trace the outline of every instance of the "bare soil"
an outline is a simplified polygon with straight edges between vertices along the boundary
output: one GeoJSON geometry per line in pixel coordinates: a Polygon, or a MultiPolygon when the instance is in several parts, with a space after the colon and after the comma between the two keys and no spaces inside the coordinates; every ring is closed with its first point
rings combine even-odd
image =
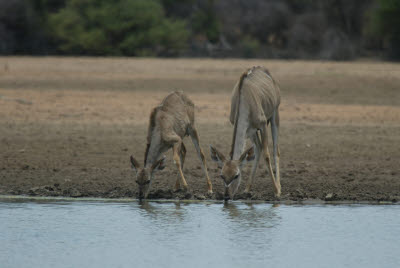
{"type": "MultiPolygon", "coordinates": [[[[178,173],[171,159],[171,153],[167,154],[167,167],[155,175],[150,198],[185,199],[222,199],[223,185],[216,165],[209,158],[209,143],[228,154],[232,131],[228,118],[231,91],[240,74],[247,68],[254,65],[265,65],[281,84],[282,93],[280,141],[281,152],[282,200],[305,200],[309,199],[363,201],[400,201],[400,64],[362,61],[345,63],[310,61],[175,59],[15,57],[2,57],[0,61],[0,194],[85,197],[136,197],[135,173],[130,169],[129,154],[143,160],[148,119],[151,108],[158,104],[169,91],[182,90],[195,102],[197,126],[202,146],[206,154],[214,192],[213,196],[206,196],[206,182],[199,161],[189,138],[184,140],[188,150],[184,171],[190,189],[188,193],[172,192],[178,173]]],[[[244,177],[237,199],[276,200],[265,164],[261,162],[251,195],[244,195],[243,190],[250,171],[250,165],[244,168],[244,177]]]]}

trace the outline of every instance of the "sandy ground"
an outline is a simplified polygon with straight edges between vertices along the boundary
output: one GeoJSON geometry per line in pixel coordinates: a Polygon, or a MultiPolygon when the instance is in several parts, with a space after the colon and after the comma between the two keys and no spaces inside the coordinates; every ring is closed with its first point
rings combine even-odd
{"type": "MultiPolygon", "coordinates": [[[[2,57],[0,61],[0,194],[87,197],[135,197],[137,193],[134,173],[130,168],[129,155],[133,154],[143,162],[148,118],[151,108],[158,104],[169,91],[184,90],[196,105],[196,123],[207,159],[215,194],[207,198],[205,179],[190,139],[184,139],[188,150],[184,171],[190,189],[188,193],[174,192],[173,188],[178,172],[172,162],[172,152],[167,153],[167,167],[155,175],[150,198],[221,199],[223,187],[216,164],[210,161],[208,144],[213,144],[228,154],[233,129],[228,120],[231,90],[243,70],[254,65],[265,65],[281,84],[282,93],[280,142],[281,152],[282,200],[304,200],[308,199],[366,201],[400,201],[400,64],[361,61],[346,63],[303,61],[177,59],[91,58],[60,58],[2,57]]],[[[261,163],[250,195],[242,194],[251,166],[244,167],[244,177],[237,199],[276,200],[265,164],[261,163]]]]}

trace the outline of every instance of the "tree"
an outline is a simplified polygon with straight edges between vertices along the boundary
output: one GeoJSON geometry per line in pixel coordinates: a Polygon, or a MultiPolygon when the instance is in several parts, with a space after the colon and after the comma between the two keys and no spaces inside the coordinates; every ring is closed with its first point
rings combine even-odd
{"type": "Polygon", "coordinates": [[[219,41],[220,27],[216,12],[214,6],[214,0],[208,0],[206,1],[198,1],[198,5],[196,9],[193,13],[191,18],[191,22],[193,33],[203,35],[207,37],[208,41],[215,43],[219,41]]]}
{"type": "Polygon", "coordinates": [[[64,8],[60,9],[57,13],[50,15],[49,24],[52,28],[52,31],[59,41],[59,46],[60,50],[67,54],[117,55],[141,56],[160,55],[175,55],[184,48],[188,37],[188,32],[186,29],[186,23],[182,20],[175,20],[166,18],[162,7],[158,0],[118,0],[114,1],[100,0],[69,0],[64,8]]]}
{"type": "Polygon", "coordinates": [[[38,19],[38,17],[29,1],[23,0],[9,0],[7,1],[0,1],[0,54],[18,54],[41,53],[44,45],[43,42],[43,26],[38,19]]]}
{"type": "Polygon", "coordinates": [[[377,36],[380,37],[383,43],[383,46],[386,51],[389,58],[397,60],[400,60],[400,1],[396,0],[378,0],[378,7],[372,12],[370,26],[370,31],[377,36]]]}

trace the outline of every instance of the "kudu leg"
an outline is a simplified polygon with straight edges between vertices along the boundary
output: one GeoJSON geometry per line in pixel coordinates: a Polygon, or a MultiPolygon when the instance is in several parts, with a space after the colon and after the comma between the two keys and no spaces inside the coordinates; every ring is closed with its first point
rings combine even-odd
{"type": "MultiPolygon", "coordinates": [[[[181,169],[183,170],[185,159],[186,153],[186,149],[184,144],[182,141],[181,145],[180,156],[181,165],[181,169]]],[[[175,184],[175,191],[176,191],[180,189],[180,177],[178,177],[175,184]]]]}
{"type": "Polygon", "coordinates": [[[281,190],[280,186],[276,183],[274,173],[272,169],[270,155],[268,147],[267,129],[267,125],[266,124],[262,127],[261,131],[262,145],[263,151],[263,155],[267,165],[270,175],[272,182],[274,186],[275,195],[280,198],[281,190]]]}
{"type": "Polygon", "coordinates": [[[208,194],[212,194],[213,193],[212,188],[212,184],[208,174],[207,166],[204,154],[200,146],[199,141],[199,137],[196,129],[192,128],[190,131],[190,135],[193,143],[196,149],[198,156],[200,159],[202,163],[202,168],[204,173],[206,177],[206,181],[208,190],[208,194]]]}
{"type": "Polygon", "coordinates": [[[181,147],[182,142],[180,141],[178,142],[176,142],[173,147],[173,158],[174,162],[177,167],[180,174],[181,184],[183,186],[184,190],[187,190],[188,186],[183,174],[181,163],[181,159],[180,155],[181,147]]]}
{"type": "Polygon", "coordinates": [[[251,139],[254,145],[255,153],[255,160],[252,167],[251,175],[248,181],[244,192],[246,193],[250,192],[252,185],[256,172],[258,166],[261,153],[262,149],[262,146],[259,138],[257,132],[251,137],[251,139]]]}
{"type": "Polygon", "coordinates": [[[271,128],[273,144],[273,154],[275,169],[276,181],[279,188],[280,189],[281,188],[280,179],[280,173],[279,160],[280,156],[279,143],[279,113],[277,109],[276,112],[275,111],[271,120],[271,128]]]}

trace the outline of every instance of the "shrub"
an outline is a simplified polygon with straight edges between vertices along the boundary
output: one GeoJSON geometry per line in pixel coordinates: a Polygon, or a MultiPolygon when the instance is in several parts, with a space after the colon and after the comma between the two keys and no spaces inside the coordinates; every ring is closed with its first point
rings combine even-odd
{"type": "Polygon", "coordinates": [[[53,32],[60,44],[59,46],[60,50],[67,54],[121,55],[137,56],[162,55],[172,55],[176,54],[185,46],[188,36],[185,22],[181,20],[172,20],[165,17],[163,9],[159,2],[155,0],[118,0],[114,1],[98,0],[72,0],[67,3],[66,7],[51,15],[49,21],[53,32]]]}
{"type": "Polygon", "coordinates": [[[208,41],[212,43],[215,43],[219,41],[220,31],[220,27],[218,19],[214,9],[214,5],[213,0],[208,0],[203,3],[200,0],[199,6],[193,13],[191,17],[191,24],[194,35],[202,35],[206,36],[208,41]]]}
{"type": "Polygon", "coordinates": [[[369,32],[378,37],[382,40],[383,46],[386,51],[386,55],[391,59],[400,60],[400,1],[396,0],[378,0],[378,7],[372,11],[369,28],[369,32]]]}
{"type": "Polygon", "coordinates": [[[23,0],[10,0],[6,1],[0,1],[0,54],[17,54],[36,53],[40,53],[43,45],[41,44],[43,35],[42,28],[30,2],[23,0]]]}
{"type": "Polygon", "coordinates": [[[329,29],[324,33],[322,40],[322,45],[321,58],[331,60],[349,60],[354,59],[355,55],[354,47],[352,43],[348,37],[345,33],[339,30],[335,29],[329,29]]]}
{"type": "Polygon", "coordinates": [[[242,52],[242,56],[246,58],[251,58],[256,57],[258,52],[260,48],[260,44],[258,40],[253,38],[249,36],[245,36],[241,41],[240,45],[242,52]]]}
{"type": "Polygon", "coordinates": [[[304,14],[300,15],[295,19],[293,24],[287,33],[286,36],[288,43],[287,47],[292,57],[309,57],[316,54],[320,52],[321,46],[322,36],[326,27],[326,22],[324,17],[322,13],[309,12],[304,14]]]}

